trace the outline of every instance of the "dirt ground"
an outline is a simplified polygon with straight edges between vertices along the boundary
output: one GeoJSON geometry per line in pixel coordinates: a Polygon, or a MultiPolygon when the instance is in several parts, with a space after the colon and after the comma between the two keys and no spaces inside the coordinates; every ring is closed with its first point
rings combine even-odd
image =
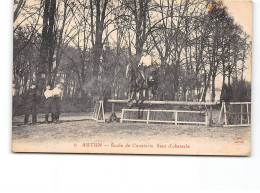
{"type": "Polygon", "coordinates": [[[97,123],[91,119],[91,114],[77,113],[70,113],[61,115],[61,123],[44,123],[44,116],[39,114],[38,118],[39,124],[33,125],[23,125],[23,116],[13,117],[13,123],[12,150],[15,152],[30,152],[75,153],[99,153],[134,154],[155,154],[198,155],[229,155],[234,156],[239,155],[246,156],[250,155],[250,127],[223,127],[220,125],[216,125],[209,127],[193,125],[182,125],[160,124],[128,123],[97,123]]]}

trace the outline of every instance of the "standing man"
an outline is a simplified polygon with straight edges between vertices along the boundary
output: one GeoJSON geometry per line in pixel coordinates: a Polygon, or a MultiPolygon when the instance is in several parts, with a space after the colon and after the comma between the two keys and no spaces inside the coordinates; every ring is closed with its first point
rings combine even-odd
{"type": "Polygon", "coordinates": [[[49,85],[47,86],[46,87],[46,91],[44,92],[45,100],[46,98],[45,105],[45,123],[49,123],[48,122],[49,113],[51,113],[52,117],[52,122],[53,120],[53,111],[52,113],[54,103],[53,92],[53,90],[51,90],[49,85]]]}
{"type": "Polygon", "coordinates": [[[35,124],[37,123],[37,103],[38,103],[40,98],[37,94],[36,84],[34,82],[29,89],[25,92],[23,97],[24,105],[24,111],[25,115],[24,120],[24,124],[28,124],[29,115],[32,114],[32,123],[35,124]]]}
{"type": "Polygon", "coordinates": [[[55,88],[54,88],[52,92],[53,96],[54,104],[54,109],[53,113],[54,119],[55,122],[59,123],[60,108],[61,104],[61,93],[62,95],[61,85],[59,84],[57,84],[55,88]]]}
{"type": "Polygon", "coordinates": [[[151,57],[148,53],[147,50],[143,50],[143,56],[142,56],[140,61],[138,65],[138,67],[139,67],[143,77],[145,80],[145,84],[147,85],[149,73],[149,67],[150,67],[152,62],[151,61],[151,57]]]}

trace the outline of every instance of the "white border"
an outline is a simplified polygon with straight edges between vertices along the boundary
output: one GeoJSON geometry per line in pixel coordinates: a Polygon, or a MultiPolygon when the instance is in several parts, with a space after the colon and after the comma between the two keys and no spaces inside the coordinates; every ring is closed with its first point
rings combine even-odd
{"type": "Polygon", "coordinates": [[[99,155],[53,154],[19,154],[11,153],[11,97],[12,29],[12,0],[7,1],[1,1],[0,12],[1,27],[0,34],[0,48],[1,58],[0,62],[1,102],[0,108],[1,112],[0,145],[0,192],[101,192],[192,192],[259,192],[260,188],[260,118],[260,94],[259,89],[260,85],[260,22],[256,20],[260,19],[260,0],[254,0],[254,7],[253,68],[253,94],[252,121],[253,125],[252,130],[252,157],[218,157],[196,156],[144,156],[122,155],[99,155]]]}

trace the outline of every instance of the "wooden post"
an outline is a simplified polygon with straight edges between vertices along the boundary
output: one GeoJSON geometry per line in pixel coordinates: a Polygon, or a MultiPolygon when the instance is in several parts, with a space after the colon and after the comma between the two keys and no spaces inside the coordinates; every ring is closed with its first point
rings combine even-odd
{"type": "Polygon", "coordinates": [[[224,106],[223,108],[224,102],[222,102],[221,109],[220,111],[218,123],[219,123],[219,125],[222,118],[222,114],[223,110],[224,106]]]}
{"type": "Polygon", "coordinates": [[[121,117],[120,122],[123,123],[124,115],[124,109],[122,109],[121,117]]]}
{"type": "Polygon", "coordinates": [[[116,113],[115,112],[115,103],[112,103],[112,114],[116,113]]]}
{"type": "Polygon", "coordinates": [[[241,126],[243,123],[243,104],[241,104],[241,126]]]}
{"type": "Polygon", "coordinates": [[[179,112],[175,111],[175,125],[179,124],[178,123],[178,113],[179,112]]]}
{"type": "Polygon", "coordinates": [[[226,103],[224,101],[224,112],[225,124],[227,127],[227,114],[226,107],[226,103]]]}
{"type": "Polygon", "coordinates": [[[104,106],[104,102],[102,100],[101,102],[102,116],[103,116],[102,119],[105,123],[105,117],[104,106]]]}
{"type": "Polygon", "coordinates": [[[207,120],[206,123],[206,126],[211,126],[212,120],[212,106],[210,106],[209,110],[206,111],[207,115],[206,113],[207,120]]]}
{"type": "Polygon", "coordinates": [[[250,120],[249,111],[249,104],[247,102],[247,113],[248,125],[250,124],[250,120]]]}
{"type": "Polygon", "coordinates": [[[97,115],[97,120],[99,120],[99,116],[101,107],[101,104],[99,100],[99,105],[97,115]]]}
{"type": "Polygon", "coordinates": [[[147,124],[149,124],[150,113],[150,109],[148,109],[147,116],[147,124]]]}
{"type": "Polygon", "coordinates": [[[209,120],[208,117],[208,111],[206,111],[205,122],[205,126],[208,126],[209,125],[208,120],[209,120]]]}
{"type": "Polygon", "coordinates": [[[209,119],[209,126],[211,126],[212,122],[212,114],[213,108],[214,107],[210,106],[209,119]]]}

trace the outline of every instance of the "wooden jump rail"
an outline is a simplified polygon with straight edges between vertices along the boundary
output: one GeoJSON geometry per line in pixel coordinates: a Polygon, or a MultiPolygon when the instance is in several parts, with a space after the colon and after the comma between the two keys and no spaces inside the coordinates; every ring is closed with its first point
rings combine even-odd
{"type": "MultiPolygon", "coordinates": [[[[197,106],[214,106],[221,103],[216,102],[194,102],[178,101],[150,101],[146,100],[142,103],[145,104],[150,104],[165,105],[169,104],[170,105],[180,105],[197,106]]],[[[109,99],[108,102],[111,103],[124,103],[124,104],[128,102],[128,100],[123,100],[109,99]]]]}
{"type": "MultiPolygon", "coordinates": [[[[202,106],[209,107],[209,109],[206,113],[205,111],[206,117],[206,118],[205,122],[183,122],[181,123],[186,124],[203,124],[209,126],[211,125],[212,121],[212,107],[221,103],[217,102],[196,102],[178,101],[152,101],[146,100],[142,102],[142,104],[146,104],[163,105],[173,105],[192,106],[202,106]]],[[[111,103],[112,103],[112,113],[111,118],[116,117],[114,110],[114,104],[117,103],[125,104],[128,103],[128,100],[123,100],[109,99],[108,102],[111,103]]],[[[153,121],[149,120],[148,122],[157,122],[166,123],[163,121],[158,121],[160,120],[153,121]]],[[[192,113],[196,111],[194,111],[184,111],[187,113],[192,113]]],[[[177,121],[170,121],[167,123],[175,123],[176,125],[176,122],[177,121]]],[[[177,118],[178,118],[178,114],[175,110],[175,116],[176,116],[177,114],[177,118]]],[[[122,119],[123,118],[121,114],[121,119],[121,120],[126,121],[126,119],[122,119]]],[[[166,110],[158,110],[162,112],[166,112],[166,110]]],[[[182,122],[180,120],[177,124],[182,122]]],[[[145,122],[143,121],[141,120],[141,122],[145,122]]],[[[152,111],[151,109],[149,112],[152,111]]],[[[123,114],[123,109],[122,112],[123,114]]],[[[176,120],[176,117],[175,118],[175,120],[176,120]]],[[[139,118],[138,120],[140,121],[139,118]]],[[[127,120],[130,121],[132,120],[127,120]]]]}
{"type": "Polygon", "coordinates": [[[208,123],[208,114],[204,112],[206,116],[205,117],[205,121],[203,122],[198,122],[180,121],[178,119],[178,114],[181,113],[189,113],[204,114],[200,111],[190,111],[172,110],[159,110],[145,109],[140,111],[145,112],[147,112],[147,116],[146,119],[128,119],[124,118],[124,116],[125,112],[129,111],[133,111],[137,112],[140,110],[138,109],[122,109],[122,112],[120,122],[123,123],[124,121],[131,122],[144,122],[148,124],[151,123],[171,123],[176,125],[181,124],[190,124],[203,125],[207,125],[208,123]],[[174,113],[173,116],[174,120],[170,121],[166,120],[156,120],[150,119],[150,113],[152,112],[167,112],[174,113]]]}
{"type": "MultiPolygon", "coordinates": [[[[150,122],[159,123],[172,123],[177,125],[178,124],[199,124],[206,125],[210,126],[210,125],[212,121],[212,107],[220,103],[216,102],[197,102],[175,101],[152,101],[146,100],[142,102],[142,104],[161,105],[171,105],[192,106],[202,106],[209,107],[209,110],[204,112],[200,111],[192,111],[170,110],[159,110],[145,109],[141,110],[144,111],[148,113],[147,119],[146,120],[138,119],[125,119],[123,114],[127,111],[139,111],[136,109],[122,109],[121,120],[120,119],[121,122],[125,121],[134,122],[141,122],[152,123],[150,122]],[[205,118],[205,122],[194,122],[182,121],[178,121],[178,113],[203,113],[206,115],[205,118]],[[156,120],[151,120],[150,117],[150,112],[170,112],[174,113],[174,120],[170,121],[156,120]]],[[[98,101],[98,107],[95,108],[94,113],[93,119],[97,121],[98,122],[105,122],[104,113],[104,108],[103,101],[98,101]]],[[[118,119],[115,113],[115,104],[126,104],[130,101],[126,100],[109,99],[107,102],[112,104],[112,113],[108,120],[113,121],[118,120],[118,119]]]]}

